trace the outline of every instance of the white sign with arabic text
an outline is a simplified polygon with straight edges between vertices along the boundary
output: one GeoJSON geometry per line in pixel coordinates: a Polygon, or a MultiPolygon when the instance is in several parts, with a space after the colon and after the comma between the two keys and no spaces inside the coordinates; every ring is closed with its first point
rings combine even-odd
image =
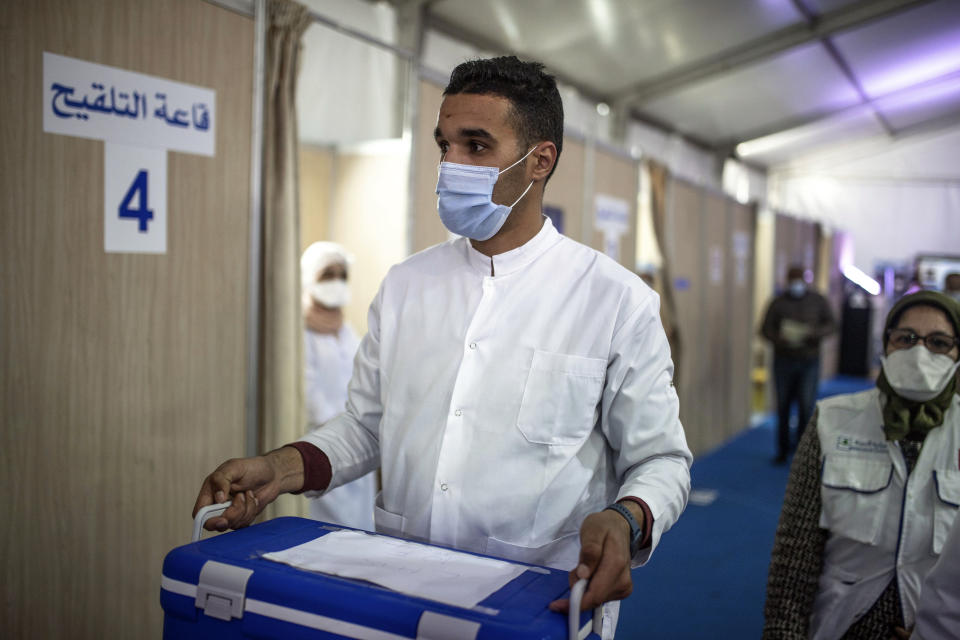
{"type": "Polygon", "coordinates": [[[50,53],[43,52],[43,128],[45,132],[95,139],[132,146],[157,148],[209,156],[215,155],[215,90],[204,88],[50,53]]]}

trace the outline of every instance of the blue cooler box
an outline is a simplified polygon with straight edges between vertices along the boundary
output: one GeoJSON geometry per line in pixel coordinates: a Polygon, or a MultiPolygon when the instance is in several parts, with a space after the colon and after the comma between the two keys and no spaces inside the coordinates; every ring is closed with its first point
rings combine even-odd
{"type": "MultiPolygon", "coordinates": [[[[262,554],[299,545],[342,528],[313,520],[283,517],[178,547],[169,552],[164,560],[161,587],[161,604],[164,611],[164,639],[199,638],[359,638],[375,640],[427,639],[431,640],[568,639],[568,617],[548,610],[548,604],[555,599],[569,597],[568,572],[531,565],[519,576],[470,610],[403,594],[362,581],[303,570],[262,558],[262,554]]],[[[576,637],[597,639],[592,612],[581,613],[576,637]]]]}

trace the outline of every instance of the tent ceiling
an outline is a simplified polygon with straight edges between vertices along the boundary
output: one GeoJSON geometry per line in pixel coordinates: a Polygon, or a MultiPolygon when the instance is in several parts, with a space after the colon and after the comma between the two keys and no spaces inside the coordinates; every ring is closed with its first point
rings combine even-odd
{"type": "Polygon", "coordinates": [[[771,166],[802,153],[811,153],[877,135],[892,140],[960,125],[960,0],[543,0],[394,0],[394,4],[424,2],[427,26],[485,49],[546,61],[550,70],[589,98],[606,103],[643,121],[656,122],[717,152],[726,153],[749,141],[737,150],[753,163],[771,166]]]}

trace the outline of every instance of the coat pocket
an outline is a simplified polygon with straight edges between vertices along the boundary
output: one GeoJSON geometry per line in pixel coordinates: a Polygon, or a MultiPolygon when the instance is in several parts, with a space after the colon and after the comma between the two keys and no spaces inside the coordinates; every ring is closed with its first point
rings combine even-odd
{"type": "Polygon", "coordinates": [[[484,553],[504,559],[546,566],[566,571],[571,570],[576,567],[579,560],[579,530],[564,535],[543,545],[535,547],[524,546],[506,542],[493,537],[488,538],[484,553]]]}
{"type": "Polygon", "coordinates": [[[405,526],[405,518],[401,515],[390,512],[384,508],[383,495],[381,490],[376,496],[374,508],[374,519],[376,532],[397,537],[403,537],[405,526]]]}
{"type": "Polygon", "coordinates": [[[893,473],[893,464],[888,460],[870,460],[845,456],[828,456],[824,458],[821,474],[821,499],[822,505],[820,525],[833,533],[865,544],[876,545],[880,540],[888,499],[887,490],[891,484],[893,473]]]}
{"type": "Polygon", "coordinates": [[[960,470],[934,470],[933,475],[936,492],[936,498],[934,502],[934,521],[932,547],[933,553],[939,555],[942,551],[945,540],[957,516],[960,505],[960,470]]]}
{"type": "Polygon", "coordinates": [[[535,350],[524,389],[516,425],[526,440],[532,443],[555,445],[570,445],[580,443],[589,433],[595,424],[606,373],[606,360],[535,350]]]}

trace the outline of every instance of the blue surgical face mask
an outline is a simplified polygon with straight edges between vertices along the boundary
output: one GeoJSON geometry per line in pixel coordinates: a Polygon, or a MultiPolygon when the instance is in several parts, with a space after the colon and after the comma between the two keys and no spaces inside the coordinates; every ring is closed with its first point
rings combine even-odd
{"type": "Polygon", "coordinates": [[[492,202],[492,192],[499,175],[514,167],[528,157],[537,146],[533,146],[521,159],[501,171],[496,167],[458,164],[444,161],[440,163],[436,192],[438,196],[438,211],[442,222],[450,232],[472,239],[482,241],[493,237],[501,229],[512,209],[526,194],[532,186],[533,180],[517,200],[511,205],[499,205],[492,202]]]}
{"type": "Polygon", "coordinates": [[[789,293],[792,297],[797,298],[803,297],[807,290],[805,282],[802,280],[792,280],[789,282],[788,289],[789,293]]]}

